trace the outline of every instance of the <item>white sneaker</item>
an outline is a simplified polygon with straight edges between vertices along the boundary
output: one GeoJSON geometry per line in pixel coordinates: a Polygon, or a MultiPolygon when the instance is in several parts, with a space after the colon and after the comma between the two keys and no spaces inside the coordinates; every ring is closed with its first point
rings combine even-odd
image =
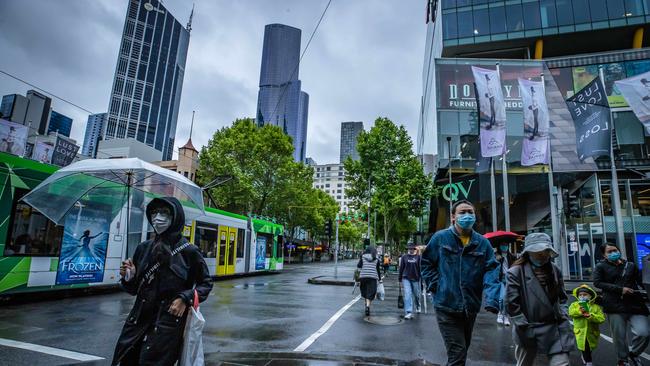
{"type": "Polygon", "coordinates": [[[416,309],[416,313],[421,313],[421,308],[419,305],[416,309]]]}
{"type": "Polygon", "coordinates": [[[503,321],[504,325],[509,326],[510,326],[510,322],[508,317],[507,316],[503,316],[503,321]]]}
{"type": "Polygon", "coordinates": [[[499,324],[503,324],[504,322],[504,318],[502,314],[498,314],[497,317],[497,323],[499,324]]]}
{"type": "Polygon", "coordinates": [[[405,315],[404,318],[404,319],[409,320],[414,318],[412,317],[414,317],[412,313],[409,313],[405,315]]]}

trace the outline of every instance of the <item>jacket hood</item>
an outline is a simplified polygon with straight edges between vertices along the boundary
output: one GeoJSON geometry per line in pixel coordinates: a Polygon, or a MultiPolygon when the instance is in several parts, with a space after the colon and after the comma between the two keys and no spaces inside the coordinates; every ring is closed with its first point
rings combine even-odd
{"type": "Polygon", "coordinates": [[[595,300],[597,296],[597,294],[592,288],[585,284],[582,284],[574,289],[572,293],[575,298],[577,299],[578,297],[578,291],[581,289],[585,289],[590,292],[590,293],[592,297],[589,303],[593,303],[595,300]]]}
{"type": "Polygon", "coordinates": [[[149,224],[152,224],[152,212],[155,208],[162,207],[168,207],[172,213],[172,221],[168,229],[159,235],[176,239],[181,233],[184,227],[185,221],[185,217],[183,207],[179,200],[173,197],[162,197],[160,198],[155,198],[147,205],[146,214],[149,224]]]}
{"type": "Polygon", "coordinates": [[[366,253],[362,255],[362,258],[367,261],[371,262],[372,261],[376,259],[375,257],[373,260],[373,258],[372,254],[368,253],[366,253]]]}

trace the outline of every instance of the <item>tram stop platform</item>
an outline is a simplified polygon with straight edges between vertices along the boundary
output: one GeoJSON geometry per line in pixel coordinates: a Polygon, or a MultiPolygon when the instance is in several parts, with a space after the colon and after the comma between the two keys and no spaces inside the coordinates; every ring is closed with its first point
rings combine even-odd
{"type": "Polygon", "coordinates": [[[205,354],[205,366],[281,366],[376,366],[441,366],[424,360],[403,361],[379,357],[366,357],[335,355],[309,354],[301,353],[252,353],[248,352],[244,353],[217,353],[205,354]]]}

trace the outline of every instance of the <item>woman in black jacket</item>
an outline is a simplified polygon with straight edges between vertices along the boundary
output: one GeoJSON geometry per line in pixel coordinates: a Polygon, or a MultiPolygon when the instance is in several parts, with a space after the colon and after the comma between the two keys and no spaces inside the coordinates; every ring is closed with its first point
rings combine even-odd
{"type": "Polygon", "coordinates": [[[155,238],[139,244],[132,259],[125,260],[120,269],[122,287],[130,294],[136,296],[136,301],[125,323],[115,349],[112,365],[173,365],[179,358],[182,345],[184,328],[189,306],[193,305],[195,290],[198,295],[199,302],[205,301],[212,288],[208,268],[197,247],[189,244],[185,238],[181,235],[185,219],[182,205],[177,199],[170,197],[153,199],[147,206],[146,215],[156,233],[155,238]]]}
{"type": "Polygon", "coordinates": [[[650,341],[650,328],[648,324],[648,316],[649,312],[643,297],[639,292],[641,284],[641,274],[635,263],[621,258],[621,254],[617,246],[612,243],[605,243],[599,248],[605,259],[597,264],[594,273],[594,286],[603,290],[601,305],[609,320],[619,365],[625,365],[628,360],[632,366],[641,365],[638,357],[645,349],[650,341]],[[630,327],[633,335],[630,346],[627,341],[627,331],[630,327]]]}

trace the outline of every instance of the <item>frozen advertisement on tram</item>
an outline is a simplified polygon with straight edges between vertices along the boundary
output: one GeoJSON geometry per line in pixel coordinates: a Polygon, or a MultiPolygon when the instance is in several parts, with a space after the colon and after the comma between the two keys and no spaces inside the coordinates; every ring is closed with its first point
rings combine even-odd
{"type": "Polygon", "coordinates": [[[103,278],[109,233],[110,222],[109,217],[110,209],[101,210],[97,207],[89,208],[81,204],[73,208],[66,216],[60,258],[56,280],[56,285],[102,282],[103,278]]]}

